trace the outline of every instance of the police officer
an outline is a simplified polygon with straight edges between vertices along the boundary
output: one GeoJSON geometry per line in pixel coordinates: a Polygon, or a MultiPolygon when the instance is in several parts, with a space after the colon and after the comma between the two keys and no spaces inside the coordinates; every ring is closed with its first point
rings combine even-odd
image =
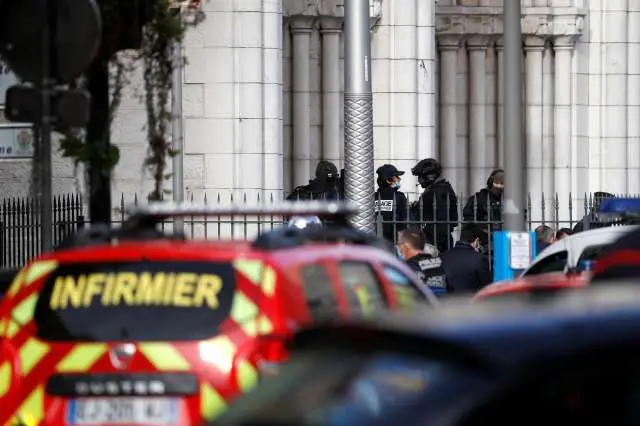
{"type": "Polygon", "coordinates": [[[406,229],[399,232],[397,246],[398,254],[417,275],[420,280],[437,296],[444,296],[448,291],[448,287],[447,276],[442,261],[437,250],[434,246],[427,244],[424,233],[417,229],[406,229]],[[425,250],[425,246],[429,248],[429,254],[425,250]]]}
{"type": "Polygon", "coordinates": [[[376,221],[382,221],[382,233],[384,238],[389,241],[393,242],[397,232],[406,228],[406,223],[408,219],[408,202],[404,193],[399,190],[401,183],[401,176],[406,172],[398,170],[395,166],[389,164],[385,164],[377,169],[377,184],[378,188],[375,194],[375,203],[376,221]]]}
{"type": "Polygon", "coordinates": [[[490,240],[491,233],[502,229],[502,203],[505,181],[504,171],[501,169],[496,169],[490,174],[485,187],[469,198],[463,210],[463,220],[467,223],[474,223],[482,226],[483,232],[480,240],[483,250],[486,251],[490,240]]]}
{"type": "Polygon", "coordinates": [[[319,199],[334,200],[343,198],[344,190],[341,186],[343,181],[335,164],[331,162],[322,160],[318,162],[315,173],[316,178],[309,181],[309,184],[296,187],[293,193],[286,198],[288,200],[317,200],[319,199]]]}
{"type": "Polygon", "coordinates": [[[427,158],[417,163],[411,171],[413,175],[418,177],[418,182],[424,190],[419,200],[411,206],[411,220],[426,222],[423,227],[427,242],[436,246],[441,253],[453,246],[453,239],[451,234],[457,225],[458,220],[457,199],[455,192],[449,182],[441,177],[442,169],[438,161],[432,158],[427,158]]]}

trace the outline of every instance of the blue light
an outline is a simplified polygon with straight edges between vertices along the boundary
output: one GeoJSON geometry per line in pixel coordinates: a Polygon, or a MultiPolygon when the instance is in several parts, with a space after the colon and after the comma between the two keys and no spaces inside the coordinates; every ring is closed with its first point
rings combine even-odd
{"type": "Polygon", "coordinates": [[[602,200],[597,213],[608,215],[606,216],[622,215],[631,213],[640,214],[640,198],[607,198],[602,200]]]}

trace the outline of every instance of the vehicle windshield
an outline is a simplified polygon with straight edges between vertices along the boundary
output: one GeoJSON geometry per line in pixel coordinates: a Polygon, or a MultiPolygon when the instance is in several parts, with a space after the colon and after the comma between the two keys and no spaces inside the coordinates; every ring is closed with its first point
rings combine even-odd
{"type": "Polygon", "coordinates": [[[36,306],[34,318],[38,328],[38,338],[53,341],[108,341],[131,340],[141,341],[186,340],[201,340],[217,334],[218,329],[229,315],[236,286],[235,272],[231,264],[208,262],[143,262],[97,263],[82,263],[61,265],[45,282],[36,306]]]}
{"type": "Polygon", "coordinates": [[[368,354],[357,354],[336,350],[310,351],[294,354],[288,364],[284,366],[276,378],[271,379],[237,400],[220,420],[222,424],[246,424],[256,419],[267,422],[284,423],[295,422],[302,425],[326,425],[337,426],[351,424],[369,424],[392,412],[417,402],[429,390],[436,386],[452,382],[452,377],[463,369],[449,362],[399,353],[384,352],[368,354]]]}

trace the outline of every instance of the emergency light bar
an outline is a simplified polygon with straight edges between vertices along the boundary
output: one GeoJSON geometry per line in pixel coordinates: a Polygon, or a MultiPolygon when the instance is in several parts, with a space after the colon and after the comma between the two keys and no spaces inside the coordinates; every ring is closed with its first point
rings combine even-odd
{"type": "Polygon", "coordinates": [[[640,216],[640,198],[607,198],[602,200],[597,213],[598,219],[620,219],[631,216],[640,216]]]}
{"type": "Polygon", "coordinates": [[[187,202],[182,203],[164,202],[132,206],[124,210],[129,214],[129,218],[124,222],[123,227],[140,226],[149,227],[169,218],[201,217],[208,216],[222,216],[226,217],[239,216],[316,216],[320,218],[346,221],[348,217],[357,213],[359,209],[352,203],[340,201],[319,201],[287,201],[271,204],[257,204],[209,205],[187,202]]]}

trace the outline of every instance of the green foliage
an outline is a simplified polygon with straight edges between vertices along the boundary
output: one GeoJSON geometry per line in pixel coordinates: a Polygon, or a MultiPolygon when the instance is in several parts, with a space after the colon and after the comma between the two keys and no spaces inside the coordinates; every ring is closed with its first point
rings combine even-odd
{"type": "MultiPolygon", "coordinates": [[[[141,46],[134,57],[124,58],[117,54],[111,61],[116,70],[111,84],[112,96],[110,104],[109,119],[111,125],[121,101],[123,88],[129,81],[126,76],[134,69],[136,61],[142,62],[144,79],[143,86],[144,91],[143,96],[147,117],[146,134],[148,145],[148,153],[142,164],[151,175],[154,181],[153,191],[148,196],[149,200],[160,200],[167,192],[163,187],[164,183],[171,175],[166,173],[167,159],[179,154],[171,147],[170,130],[172,117],[170,109],[170,102],[173,83],[172,74],[175,67],[181,66],[182,57],[179,64],[172,52],[172,48],[177,42],[181,42],[188,27],[200,22],[188,22],[171,8],[170,0],[156,0],[153,8],[151,20],[143,28],[141,46]]],[[[119,161],[119,152],[114,145],[107,151],[102,148],[103,144],[86,143],[80,133],[72,129],[63,132],[64,136],[60,144],[60,152],[76,164],[98,164],[103,173],[110,174],[119,161]]],[[[108,22],[110,28],[118,28],[118,14],[112,11],[119,10],[119,2],[124,0],[103,0],[102,9],[103,21],[108,22]]],[[[107,33],[103,42],[107,47],[117,42],[107,33]]]]}

